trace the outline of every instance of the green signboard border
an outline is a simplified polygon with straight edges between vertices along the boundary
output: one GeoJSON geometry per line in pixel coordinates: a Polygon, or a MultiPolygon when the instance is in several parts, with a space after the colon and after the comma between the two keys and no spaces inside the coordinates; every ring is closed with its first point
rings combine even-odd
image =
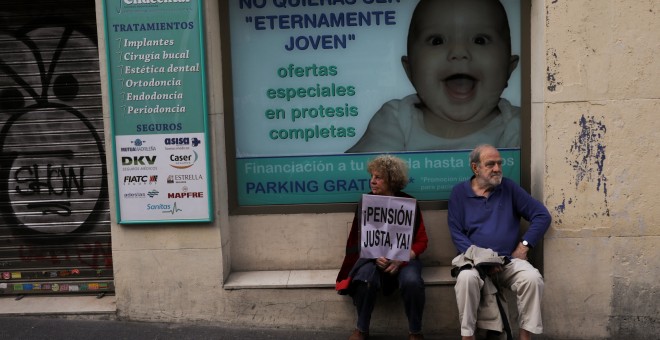
{"type": "Polygon", "coordinates": [[[201,85],[201,94],[203,121],[203,133],[205,137],[205,142],[204,149],[206,160],[207,189],[208,195],[207,201],[208,207],[208,217],[203,219],[185,219],[147,220],[121,220],[121,205],[118,187],[119,182],[116,159],[117,155],[115,137],[114,95],[112,83],[112,79],[110,49],[109,30],[108,3],[113,0],[102,0],[104,24],[105,53],[106,59],[106,70],[108,77],[108,86],[109,118],[112,146],[112,161],[114,169],[115,196],[116,214],[116,220],[121,224],[144,224],[181,223],[212,222],[214,209],[213,203],[212,178],[209,174],[211,174],[211,164],[208,157],[210,148],[208,129],[208,108],[207,89],[205,40],[204,35],[203,4],[203,0],[190,0],[197,5],[196,17],[198,21],[199,33],[198,39],[199,45],[201,85]]]}

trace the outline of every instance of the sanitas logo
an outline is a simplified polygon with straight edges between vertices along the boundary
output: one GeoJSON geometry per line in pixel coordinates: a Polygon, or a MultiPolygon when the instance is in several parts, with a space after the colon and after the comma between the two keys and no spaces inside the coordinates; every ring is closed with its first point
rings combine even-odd
{"type": "Polygon", "coordinates": [[[171,208],[172,209],[164,210],[163,213],[167,213],[173,215],[184,210],[177,208],[177,205],[175,201],[173,205],[171,208]]]}
{"type": "Polygon", "coordinates": [[[146,210],[160,210],[164,212],[172,209],[172,206],[168,204],[147,204],[146,210]]]}
{"type": "Polygon", "coordinates": [[[192,155],[189,154],[185,155],[176,155],[174,154],[170,155],[170,161],[173,162],[169,165],[171,166],[178,169],[184,169],[189,168],[195,164],[198,159],[198,155],[194,150],[192,155]]]}

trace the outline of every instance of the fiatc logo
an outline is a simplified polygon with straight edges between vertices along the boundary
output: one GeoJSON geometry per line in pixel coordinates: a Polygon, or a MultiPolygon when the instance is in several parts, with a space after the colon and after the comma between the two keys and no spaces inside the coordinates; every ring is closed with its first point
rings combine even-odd
{"type": "Polygon", "coordinates": [[[198,159],[198,154],[194,151],[192,151],[192,154],[171,154],[169,158],[171,162],[170,165],[171,166],[178,169],[184,169],[192,167],[198,159]]]}
{"type": "Polygon", "coordinates": [[[130,176],[128,175],[123,177],[123,184],[126,185],[145,185],[149,184],[150,185],[157,184],[158,175],[154,175],[146,176],[148,175],[134,176],[130,176]]]}

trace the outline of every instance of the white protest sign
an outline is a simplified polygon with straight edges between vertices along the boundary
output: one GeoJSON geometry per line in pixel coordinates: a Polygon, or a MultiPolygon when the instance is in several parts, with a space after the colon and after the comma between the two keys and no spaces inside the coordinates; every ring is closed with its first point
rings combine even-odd
{"type": "Polygon", "coordinates": [[[415,220],[416,200],[411,198],[363,194],[362,198],[361,221],[361,258],[377,258],[382,256],[392,260],[409,261],[413,237],[413,231],[415,220]]]}

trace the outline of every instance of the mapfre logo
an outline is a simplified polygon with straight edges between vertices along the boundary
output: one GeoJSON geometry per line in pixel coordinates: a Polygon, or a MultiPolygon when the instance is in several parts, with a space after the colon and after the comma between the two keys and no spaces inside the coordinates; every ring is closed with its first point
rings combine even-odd
{"type": "Polygon", "coordinates": [[[204,192],[191,192],[187,186],[183,186],[180,192],[172,192],[168,193],[168,199],[179,199],[198,198],[204,198],[204,192]]]}

